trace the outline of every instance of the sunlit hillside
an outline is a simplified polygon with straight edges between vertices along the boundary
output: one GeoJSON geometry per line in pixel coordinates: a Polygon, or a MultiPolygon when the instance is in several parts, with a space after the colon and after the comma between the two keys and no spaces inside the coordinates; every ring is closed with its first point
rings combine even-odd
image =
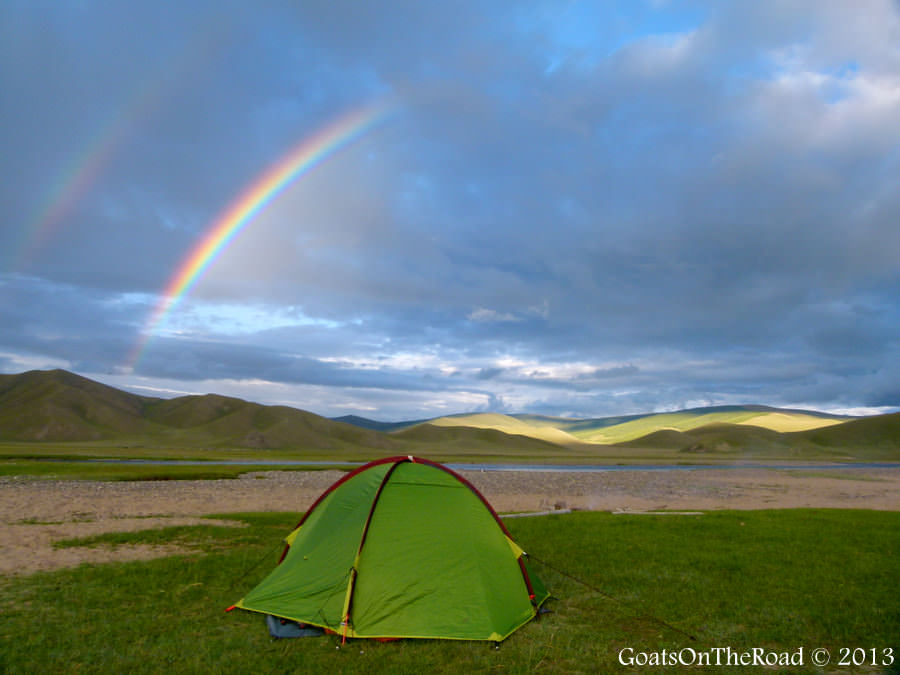
{"type": "Polygon", "coordinates": [[[785,411],[780,412],[762,411],[751,409],[732,409],[708,412],[701,409],[697,411],[687,411],[650,415],[616,425],[576,432],[575,436],[583,441],[602,444],[616,444],[635,440],[661,430],[670,430],[683,432],[714,424],[749,425],[783,433],[809,430],[842,423],[849,419],[835,416],[825,416],[803,412],[785,411]]]}
{"type": "Polygon", "coordinates": [[[737,423],[760,427],[781,432],[790,432],[803,431],[841,424],[848,420],[841,418],[831,418],[800,413],[788,413],[772,412],[762,414],[737,423]]]}
{"type": "Polygon", "coordinates": [[[558,428],[552,426],[531,424],[511,416],[495,413],[481,413],[477,414],[453,416],[437,418],[429,421],[430,425],[445,427],[469,427],[485,429],[494,429],[510,434],[525,436],[560,445],[578,443],[580,439],[558,428]]]}
{"type": "Polygon", "coordinates": [[[506,433],[528,436],[553,443],[566,445],[585,444],[613,445],[629,442],[663,430],[684,432],[710,425],[722,424],[751,426],[781,433],[804,431],[840,424],[851,418],[841,417],[803,411],[779,410],[754,406],[736,407],[710,408],[676,412],[582,420],[531,415],[519,415],[513,416],[494,413],[449,416],[430,420],[429,424],[447,427],[465,427],[502,430],[506,433]]]}

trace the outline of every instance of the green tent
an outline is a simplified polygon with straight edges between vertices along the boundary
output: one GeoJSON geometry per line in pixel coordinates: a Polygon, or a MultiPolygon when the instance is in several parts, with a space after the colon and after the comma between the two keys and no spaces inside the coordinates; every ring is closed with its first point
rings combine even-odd
{"type": "Polygon", "coordinates": [[[550,593],[529,568],[527,559],[487,501],[467,480],[442,465],[409,455],[373,461],[344,476],[321,495],[286,539],[288,545],[278,566],[235,606],[325,629],[348,638],[439,638],[501,641],[534,617],[550,593]]]}

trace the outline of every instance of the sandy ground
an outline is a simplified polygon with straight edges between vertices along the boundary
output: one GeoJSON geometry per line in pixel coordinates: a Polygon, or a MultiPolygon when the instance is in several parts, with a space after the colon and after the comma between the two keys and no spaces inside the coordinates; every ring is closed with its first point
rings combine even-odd
{"type": "MultiPolygon", "coordinates": [[[[252,511],[303,511],[342,474],[335,471],[269,472],[246,474],[237,480],[142,482],[37,481],[16,478],[0,479],[0,574],[21,574],[91,562],[121,561],[178,553],[175,547],[141,546],[53,548],[53,541],[102,533],[199,523],[197,516],[252,511]]],[[[761,469],[717,469],[662,471],[615,471],[596,473],[539,472],[467,472],[463,473],[486,497],[499,513],[563,509],[582,509],[624,512],[790,508],[853,508],[900,511],[900,469],[777,470],[761,469]]]]}

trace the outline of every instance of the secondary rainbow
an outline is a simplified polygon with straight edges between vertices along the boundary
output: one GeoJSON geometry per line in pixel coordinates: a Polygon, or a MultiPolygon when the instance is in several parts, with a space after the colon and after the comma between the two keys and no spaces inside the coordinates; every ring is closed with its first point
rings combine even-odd
{"type": "Polygon", "coordinates": [[[18,250],[10,265],[12,271],[26,270],[34,258],[66,221],[104,175],[130,139],[138,134],[141,127],[194,76],[207,70],[223,44],[223,32],[214,26],[186,44],[181,50],[174,51],[152,68],[145,79],[138,79],[121,104],[110,108],[105,116],[101,116],[92,133],[83,136],[83,142],[77,151],[55,176],[33,216],[26,222],[18,250]]]}
{"type": "Polygon", "coordinates": [[[388,117],[393,107],[386,103],[379,103],[355,110],[320,129],[317,133],[304,139],[276,163],[272,165],[218,216],[166,285],[160,300],[151,314],[129,359],[129,367],[136,366],[157,326],[190,290],[228,244],[270,203],[289,185],[333,154],[362,136],[388,117]]]}

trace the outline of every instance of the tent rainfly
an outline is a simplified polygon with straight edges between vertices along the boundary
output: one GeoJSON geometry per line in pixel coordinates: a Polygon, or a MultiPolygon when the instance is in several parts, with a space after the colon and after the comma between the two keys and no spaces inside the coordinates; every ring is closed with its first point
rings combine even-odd
{"type": "Polygon", "coordinates": [[[550,594],[530,568],[526,557],[488,502],[467,480],[441,464],[411,456],[375,460],[347,474],[322,494],[286,539],[287,546],[277,567],[234,607],[322,628],[345,638],[434,638],[501,641],[536,616],[541,605],[550,594]]]}

